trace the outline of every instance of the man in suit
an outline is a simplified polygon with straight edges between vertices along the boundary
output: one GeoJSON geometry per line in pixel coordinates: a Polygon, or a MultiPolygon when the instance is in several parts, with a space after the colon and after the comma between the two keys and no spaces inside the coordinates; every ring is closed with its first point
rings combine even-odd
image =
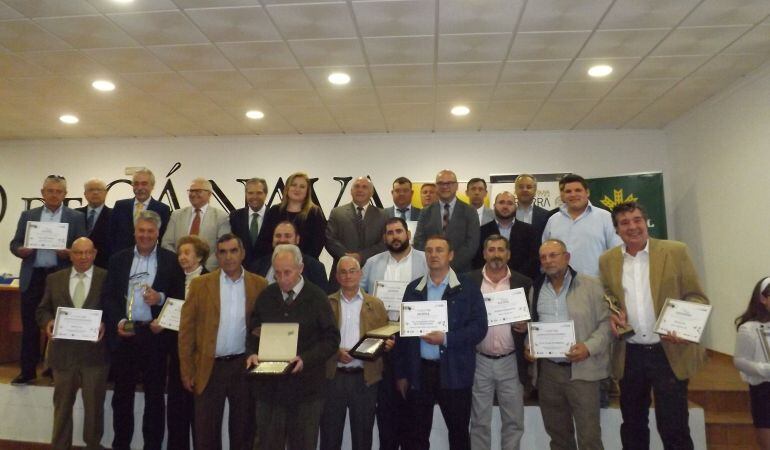
{"type": "Polygon", "coordinates": [[[155,177],[151,170],[144,168],[134,172],[132,179],[132,186],[135,197],[131,199],[116,200],[110,217],[108,229],[108,240],[110,256],[124,249],[135,246],[134,231],[134,222],[140,211],[150,210],[157,213],[161,219],[160,236],[164,236],[171,212],[168,206],[152,198],[151,194],[155,184],[155,177]]]}
{"type": "Polygon", "coordinates": [[[84,237],[73,242],[70,252],[71,269],[63,269],[48,276],[43,298],[36,312],[37,322],[51,340],[47,360],[54,373],[54,415],[52,439],[52,449],[67,450],[71,448],[73,428],[72,410],[79,388],[82,394],[84,412],[83,429],[83,440],[88,450],[102,449],[100,444],[103,433],[103,410],[108,368],[106,349],[103,342],[104,324],[100,328],[97,342],[60,339],[53,339],[54,321],[58,307],[91,309],[100,310],[102,285],[106,277],[106,271],[93,265],[97,252],[92,241],[84,237]]]}
{"type": "Polygon", "coordinates": [[[428,238],[433,235],[444,235],[450,241],[453,251],[452,269],[462,273],[470,270],[479,244],[479,224],[478,215],[475,209],[457,199],[456,194],[458,187],[456,175],[452,171],[442,170],[436,177],[436,185],[438,189],[439,201],[423,209],[414,238],[414,247],[420,250],[424,250],[428,238]]]}
{"type": "Polygon", "coordinates": [[[434,406],[437,402],[448,427],[450,450],[470,449],[469,427],[473,382],[475,367],[475,347],[484,337],[487,331],[487,317],[480,287],[466,276],[457,274],[449,267],[454,254],[447,237],[435,236],[427,240],[425,250],[430,274],[412,282],[407,286],[403,302],[446,300],[448,308],[448,332],[433,331],[419,337],[401,337],[394,349],[396,378],[399,391],[406,400],[409,428],[405,434],[405,449],[428,450],[434,406]]]}
{"type": "Polygon", "coordinates": [[[537,192],[537,180],[534,175],[526,174],[520,174],[515,180],[515,193],[517,201],[516,220],[532,225],[536,231],[538,244],[542,241],[542,234],[548,220],[548,218],[554,213],[535,204],[537,192]]]}
{"type": "Polygon", "coordinates": [[[600,382],[609,375],[609,356],[611,339],[609,327],[609,309],[603,298],[603,289],[598,279],[575,271],[569,264],[571,255],[562,241],[550,239],[541,244],[539,254],[544,274],[534,281],[530,312],[533,322],[560,322],[573,321],[576,342],[563,357],[539,358],[535,367],[535,376],[541,413],[546,431],[551,439],[551,449],[602,449],[600,418],[600,382]],[[574,438],[577,430],[577,444],[574,438]]]}
{"type": "Polygon", "coordinates": [[[494,213],[489,207],[485,206],[484,202],[487,196],[487,188],[486,181],[481,178],[471,178],[466,185],[466,195],[469,199],[470,206],[474,208],[478,215],[480,226],[482,226],[494,220],[494,213]]]}
{"type": "Polygon", "coordinates": [[[407,221],[415,221],[419,220],[421,209],[411,205],[413,194],[412,183],[407,177],[399,177],[393,181],[391,193],[393,202],[393,206],[385,209],[385,213],[388,218],[393,217],[399,217],[407,221]]]}
{"type": "Polygon", "coordinates": [[[490,235],[500,235],[506,238],[509,242],[510,253],[507,266],[512,270],[532,278],[539,275],[538,255],[538,242],[536,238],[536,233],[532,226],[516,219],[516,204],[514,196],[508,190],[500,193],[495,197],[494,206],[495,220],[485,225],[480,228],[480,241],[479,249],[474,260],[473,267],[478,269],[485,265],[485,260],[483,244],[490,235]]]}
{"type": "MultiPolygon", "coordinates": [[[[386,216],[382,210],[370,204],[373,193],[373,185],[367,177],[358,177],[353,182],[350,190],[352,199],[350,203],[334,208],[330,214],[326,229],[326,249],[334,259],[331,273],[336,273],[336,263],[343,256],[350,256],[358,260],[362,266],[368,258],[384,250],[384,245],[381,238],[383,233],[386,216]]],[[[331,289],[336,289],[336,280],[330,280],[331,289]]]]}
{"type": "Polygon", "coordinates": [[[246,250],[246,254],[243,265],[248,268],[257,260],[264,256],[271,256],[272,248],[267,239],[260,239],[264,229],[263,225],[267,208],[265,203],[268,191],[267,182],[262,178],[250,178],[245,184],[246,207],[231,212],[229,220],[232,233],[239,237],[244,244],[246,250]]]}
{"type": "MultiPolygon", "coordinates": [[[[388,318],[382,301],[363,292],[359,286],[361,275],[360,265],[355,258],[344,256],[339,261],[336,274],[340,290],[329,296],[330,305],[340,332],[341,340],[337,355],[328,361],[326,370],[327,376],[330,380],[320,424],[320,450],[338,450],[342,448],[343,435],[348,409],[350,413],[350,430],[352,449],[359,450],[371,450],[378,386],[382,377],[383,363],[381,357],[371,362],[353,358],[349,352],[369,331],[387,325],[388,318]]],[[[395,343],[394,339],[387,339],[386,344],[386,351],[390,350],[395,343]]]]}
{"type": "Polygon", "coordinates": [[[12,385],[22,385],[36,379],[36,367],[40,359],[40,332],[35,319],[36,310],[44,293],[46,276],[70,265],[69,249],[75,239],[85,236],[85,220],[83,214],[63,205],[67,192],[66,178],[50,174],[44,181],[41,192],[44,205],[21,213],[14,236],[10,243],[10,251],[22,260],[21,264],[19,284],[21,299],[22,338],[20,364],[22,372],[11,381],[12,385]],[[68,249],[54,250],[47,250],[24,247],[28,222],[55,222],[68,224],[66,245],[68,249]]]}
{"type": "MultiPolygon", "coordinates": [[[[198,236],[209,244],[209,248],[215,248],[218,238],[230,232],[230,227],[228,214],[222,210],[209,205],[212,189],[211,182],[204,178],[197,178],[192,181],[188,191],[188,196],[191,206],[177,210],[172,213],[165,233],[162,238],[162,247],[176,253],[176,244],[179,238],[188,235],[194,235],[198,236]]],[[[204,263],[207,270],[212,271],[217,267],[217,257],[212,253],[204,263]]]]}
{"type": "Polygon", "coordinates": [[[84,213],[87,235],[97,250],[96,257],[94,264],[98,267],[106,269],[110,255],[107,248],[107,230],[112,209],[104,205],[107,192],[106,185],[102,180],[96,179],[91,179],[84,184],[84,196],[87,202],[87,206],[75,209],[84,213]]]}
{"type": "Polygon", "coordinates": [[[685,244],[674,241],[649,238],[647,227],[647,213],[641,205],[635,202],[618,204],[612,211],[612,219],[623,244],[604,253],[600,259],[601,276],[606,292],[618,301],[622,314],[611,316],[611,328],[617,337],[617,325],[631,325],[636,333],[631,337],[615,341],[612,363],[613,375],[620,383],[620,403],[623,420],[621,428],[621,440],[625,449],[649,449],[649,436],[648,417],[652,390],[655,396],[655,412],[658,431],[665,448],[693,449],[688,422],[687,388],[689,379],[705,362],[705,350],[698,344],[682,340],[674,334],[658,336],[653,329],[666,299],[670,298],[706,304],[710,303],[704,292],[685,244]]]}
{"type": "MultiPolygon", "coordinates": [[[[307,254],[302,253],[303,265],[302,276],[316,285],[326,292],[328,289],[328,281],[324,265],[317,259],[307,254]]],[[[276,225],[273,234],[272,249],[282,244],[290,244],[299,246],[300,238],[293,222],[286,220],[276,225]]],[[[257,274],[265,278],[269,284],[275,281],[275,274],[272,265],[272,254],[266,254],[257,260],[251,265],[246,267],[249,271],[257,274]]]]}
{"type": "Polygon", "coordinates": [[[256,377],[256,424],[259,446],[266,449],[285,449],[287,444],[290,450],[313,449],[317,446],[319,424],[326,382],[325,367],[327,362],[338,350],[340,343],[340,334],[336,324],[325,292],[301,276],[302,268],[302,256],[298,246],[287,244],[276,246],[273,257],[276,282],[269,285],[259,296],[250,318],[247,342],[248,366],[258,364],[259,335],[263,323],[299,323],[299,328],[296,357],[291,360],[292,367],[290,375],[274,377],[256,377]]]}
{"type": "Polygon", "coordinates": [[[437,198],[437,188],[435,183],[431,182],[427,182],[422,184],[420,191],[421,203],[422,209],[424,209],[436,202],[437,198]]]}
{"type": "MultiPolygon", "coordinates": [[[[524,355],[524,341],[527,330],[526,322],[490,325],[484,338],[476,347],[476,367],[472,392],[472,404],[470,432],[472,449],[491,449],[491,423],[494,397],[497,398],[501,416],[501,436],[500,441],[504,450],[518,449],[524,430],[524,385],[527,379],[527,361],[524,355]]],[[[469,273],[469,277],[479,285],[483,294],[522,288],[528,295],[532,285],[531,279],[509,268],[508,261],[511,253],[508,240],[501,235],[490,235],[482,245],[485,263],[483,268],[469,273]]]]}
{"type": "Polygon", "coordinates": [[[184,387],[195,394],[195,444],[198,449],[222,449],[221,433],[225,399],[229,405],[229,436],[231,449],[250,448],[253,440],[254,404],[250,394],[249,382],[244,371],[246,357],[245,350],[247,323],[257,298],[267,285],[265,279],[247,271],[241,266],[245,256],[244,244],[236,235],[227,233],[218,239],[216,253],[219,269],[197,278],[191,282],[189,293],[182,310],[179,333],[180,368],[184,387]]]}
{"type": "Polygon", "coordinates": [[[162,219],[155,211],[145,210],[138,213],[134,226],[135,247],[118,251],[110,258],[107,277],[102,292],[102,300],[114,381],[114,392],[112,400],[114,437],[112,447],[116,450],[129,449],[134,429],[134,394],[137,382],[141,379],[143,385],[145,402],[142,430],[145,450],[161,449],[165,428],[165,410],[164,391],[166,380],[166,338],[163,332],[156,334],[149,325],[159,315],[166,298],[184,299],[185,278],[174,253],[159,246],[158,241],[162,219]]]}

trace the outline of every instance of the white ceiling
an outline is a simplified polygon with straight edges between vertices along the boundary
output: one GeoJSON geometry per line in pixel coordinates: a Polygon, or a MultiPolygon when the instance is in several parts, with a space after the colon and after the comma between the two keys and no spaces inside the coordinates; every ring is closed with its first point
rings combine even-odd
{"type": "Polygon", "coordinates": [[[770,57],[770,0],[318,0],[302,3],[291,0],[136,0],[126,5],[112,0],[1,0],[0,5],[0,139],[123,136],[162,136],[439,131],[660,128],[762,64],[770,57]],[[602,80],[589,79],[585,71],[597,62],[613,65],[614,73],[602,80]],[[353,79],[347,87],[332,87],[325,79],[332,70],[345,70],[353,79]],[[97,78],[108,78],[118,85],[113,93],[100,93],[89,86],[97,78]],[[462,118],[453,117],[448,110],[460,102],[470,107],[472,113],[462,118]],[[57,119],[66,112],[78,115],[81,123],[70,127],[57,119]],[[249,109],[263,110],[266,118],[254,122],[243,115],[249,109]]]}

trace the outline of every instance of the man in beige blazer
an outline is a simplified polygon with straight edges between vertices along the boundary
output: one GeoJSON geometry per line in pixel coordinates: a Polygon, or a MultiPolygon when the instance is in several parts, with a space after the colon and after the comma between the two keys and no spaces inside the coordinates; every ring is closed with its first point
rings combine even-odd
{"type": "Polygon", "coordinates": [[[51,343],[47,357],[54,374],[54,420],[52,438],[52,449],[71,449],[73,428],[72,410],[79,388],[82,392],[84,411],[83,439],[88,450],[101,449],[100,443],[103,435],[103,413],[108,367],[103,337],[104,325],[100,328],[97,342],[56,339],[52,338],[55,318],[58,307],[101,309],[101,291],[107,272],[93,264],[97,251],[89,238],[81,237],[73,242],[69,255],[73,267],[60,270],[48,276],[43,297],[35,312],[38,325],[45,330],[51,343]]]}
{"type": "MultiPolygon", "coordinates": [[[[174,211],[171,215],[165,232],[162,237],[161,246],[176,253],[176,244],[179,238],[188,235],[196,235],[207,242],[212,249],[216,247],[217,239],[223,235],[231,232],[228,213],[223,210],[209,206],[212,189],[212,183],[204,178],[197,178],[192,181],[188,191],[188,196],[191,206],[174,211]]],[[[217,258],[213,251],[205,263],[207,270],[212,271],[217,268],[217,258]]]]}
{"type": "Polygon", "coordinates": [[[197,448],[222,449],[221,432],[225,398],[229,404],[229,436],[231,449],[251,448],[254,434],[254,405],[245,371],[246,321],[250,316],[257,298],[267,284],[264,278],[246,271],[242,267],[245,251],[242,241],[235,235],[229,233],[220,237],[216,245],[216,256],[220,269],[196,278],[191,282],[187,298],[183,306],[178,338],[180,369],[184,387],[195,394],[195,442],[197,448]]]}
{"type": "Polygon", "coordinates": [[[600,258],[600,273],[606,292],[618,300],[622,313],[611,315],[611,327],[616,336],[618,325],[631,325],[636,333],[632,337],[615,341],[612,363],[613,375],[619,380],[621,393],[620,400],[623,419],[621,438],[624,449],[649,449],[648,417],[651,401],[650,390],[654,392],[657,427],[665,448],[693,449],[688,422],[687,381],[705,363],[705,351],[700,345],[683,340],[673,335],[659,335],[654,332],[655,323],[667,298],[677,299],[707,304],[708,300],[703,291],[685,244],[675,241],[650,239],[647,230],[647,213],[636,201],[617,205],[612,212],[613,223],[624,244],[607,251],[600,258]]]}

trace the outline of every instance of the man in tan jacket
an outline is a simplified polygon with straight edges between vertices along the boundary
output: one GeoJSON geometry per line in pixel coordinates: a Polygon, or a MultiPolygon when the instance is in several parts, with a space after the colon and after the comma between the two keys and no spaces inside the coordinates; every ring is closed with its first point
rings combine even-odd
{"type": "Polygon", "coordinates": [[[195,394],[195,443],[197,448],[222,449],[221,432],[225,398],[229,404],[229,436],[231,449],[251,448],[254,437],[254,405],[245,371],[247,322],[258,296],[267,285],[265,279],[243,269],[241,264],[245,256],[244,245],[236,235],[228,233],[217,240],[216,253],[219,269],[196,278],[191,282],[187,298],[183,307],[178,338],[180,369],[184,387],[195,394]]]}
{"type": "MultiPolygon", "coordinates": [[[[372,436],[378,385],[382,377],[382,358],[367,362],[352,357],[349,353],[350,349],[369,331],[386,325],[388,320],[387,313],[381,300],[364,293],[359,286],[362,275],[359,262],[351,256],[342,256],[336,267],[336,277],[341,289],[329,297],[330,305],[340,331],[341,341],[337,354],[327,362],[327,376],[330,380],[320,425],[321,433],[320,450],[341,450],[345,425],[346,411],[350,410],[350,429],[353,450],[370,450],[372,446],[372,436]]],[[[392,348],[394,341],[390,338],[386,344],[387,351],[392,348]]]]}

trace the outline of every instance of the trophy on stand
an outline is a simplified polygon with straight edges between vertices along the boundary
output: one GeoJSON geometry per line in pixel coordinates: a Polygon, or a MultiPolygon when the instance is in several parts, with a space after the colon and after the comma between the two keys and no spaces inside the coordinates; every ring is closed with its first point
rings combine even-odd
{"type": "Polygon", "coordinates": [[[134,301],[134,294],[135,290],[132,288],[130,299],[126,297],[127,303],[127,321],[123,323],[123,328],[124,332],[129,333],[135,333],[135,325],[132,319],[132,312],[134,301]]]}
{"type": "MultiPolygon", "coordinates": [[[[618,299],[611,295],[605,294],[604,297],[605,300],[608,304],[610,310],[616,315],[621,316],[622,312],[618,299]]],[[[626,339],[632,337],[635,333],[634,329],[627,323],[623,326],[617,326],[618,336],[621,339],[626,339]]]]}

